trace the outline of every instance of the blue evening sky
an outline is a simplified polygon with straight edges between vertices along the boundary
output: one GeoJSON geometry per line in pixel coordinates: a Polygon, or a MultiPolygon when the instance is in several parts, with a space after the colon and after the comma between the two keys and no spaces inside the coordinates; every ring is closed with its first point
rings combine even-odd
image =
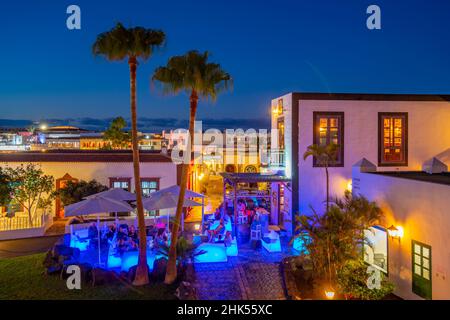
{"type": "Polygon", "coordinates": [[[209,119],[232,118],[238,119],[261,118],[268,116],[270,99],[290,91],[399,93],[450,93],[450,1],[444,0],[294,0],[224,1],[220,0],[110,1],[75,0],[43,1],[17,0],[0,3],[0,119],[83,118],[105,118],[120,115],[129,117],[129,76],[127,63],[110,63],[101,58],[94,58],[91,53],[91,46],[97,34],[110,29],[118,20],[128,26],[135,25],[161,29],[167,33],[167,46],[153,58],[138,67],[138,111],[140,116],[151,118],[188,118],[188,99],[185,95],[164,97],[156,88],[151,89],[149,80],[154,68],[165,63],[171,55],[181,54],[191,49],[206,50],[212,52],[212,60],[220,63],[234,77],[234,91],[221,95],[215,104],[200,102],[199,118],[209,119]],[[66,28],[66,7],[71,4],[80,5],[82,13],[82,30],[71,31],[66,28]],[[382,13],[382,30],[369,31],[366,27],[366,8],[371,4],[380,5],[382,13]]]}

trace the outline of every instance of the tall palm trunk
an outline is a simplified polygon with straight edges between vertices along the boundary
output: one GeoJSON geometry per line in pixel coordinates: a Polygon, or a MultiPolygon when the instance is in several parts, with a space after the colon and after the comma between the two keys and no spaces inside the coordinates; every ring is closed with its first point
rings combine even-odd
{"type": "Polygon", "coordinates": [[[329,209],[329,177],[328,166],[325,167],[326,177],[326,210],[328,213],[329,209]]]}
{"type": "MultiPolygon", "coordinates": [[[[196,115],[198,100],[197,92],[193,90],[190,97],[190,108],[189,131],[189,137],[186,151],[189,158],[189,162],[184,161],[182,165],[182,170],[180,186],[180,191],[177,206],[175,221],[172,228],[171,241],[168,257],[168,261],[165,279],[165,284],[171,284],[177,279],[177,268],[176,264],[177,256],[177,252],[176,252],[179,228],[181,223],[181,217],[189,173],[191,155],[194,139],[194,124],[196,115]]],[[[184,156],[184,160],[188,159],[184,156]]]]}
{"type": "Polygon", "coordinates": [[[139,255],[135,278],[133,282],[134,285],[143,285],[148,284],[149,281],[148,276],[147,255],[146,248],[147,250],[144,210],[142,200],[142,195],[140,178],[139,155],[137,123],[136,98],[136,77],[137,61],[136,57],[129,57],[130,79],[131,118],[132,126],[132,141],[133,163],[137,211],[139,234],[139,255]]]}

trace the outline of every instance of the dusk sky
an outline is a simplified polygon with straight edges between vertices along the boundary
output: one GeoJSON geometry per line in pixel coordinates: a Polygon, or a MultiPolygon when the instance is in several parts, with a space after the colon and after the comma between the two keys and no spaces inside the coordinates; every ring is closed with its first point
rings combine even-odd
{"type": "Polygon", "coordinates": [[[450,1],[446,0],[358,0],[346,1],[304,0],[224,1],[220,0],[122,1],[30,1],[20,0],[1,3],[0,8],[0,119],[24,119],[29,120],[75,118],[108,118],[120,115],[129,118],[129,71],[126,62],[109,63],[100,57],[94,58],[90,50],[97,34],[111,29],[118,20],[128,26],[141,26],[163,30],[167,36],[167,46],[138,68],[138,116],[154,119],[166,118],[183,119],[188,118],[188,97],[184,94],[177,96],[163,96],[157,88],[150,89],[150,77],[156,67],[165,64],[170,56],[182,54],[191,49],[207,50],[212,53],[212,61],[220,63],[234,78],[233,92],[221,94],[215,104],[200,101],[198,119],[239,119],[268,118],[270,99],[291,91],[320,92],[415,93],[433,93],[450,94],[450,1]],[[382,30],[371,30],[366,29],[366,9],[371,3],[381,7],[382,30]],[[81,30],[67,30],[66,25],[66,9],[71,3],[81,6],[81,30]]]}

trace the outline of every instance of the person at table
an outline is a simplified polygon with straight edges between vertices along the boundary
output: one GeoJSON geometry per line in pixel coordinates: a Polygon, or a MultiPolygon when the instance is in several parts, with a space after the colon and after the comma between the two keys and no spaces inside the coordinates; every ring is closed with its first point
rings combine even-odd
{"type": "Polygon", "coordinates": [[[119,231],[117,232],[116,241],[116,245],[117,251],[120,255],[122,254],[129,249],[129,244],[130,240],[129,239],[127,230],[121,225],[120,227],[119,225],[119,231]]]}
{"type": "Polygon", "coordinates": [[[128,233],[129,240],[129,244],[131,248],[132,249],[136,249],[138,248],[139,240],[138,234],[136,229],[133,225],[131,226],[130,227],[128,233]]]}
{"type": "Polygon", "coordinates": [[[160,228],[159,230],[158,228],[157,234],[156,234],[154,243],[155,247],[158,247],[163,244],[167,244],[168,239],[167,232],[165,228],[160,228]]]}
{"type": "Polygon", "coordinates": [[[237,209],[239,215],[243,215],[246,209],[246,206],[244,201],[243,200],[239,200],[238,202],[237,209]]]}
{"type": "Polygon", "coordinates": [[[221,217],[222,206],[220,206],[215,210],[214,215],[215,220],[219,220],[221,217]]]}
{"type": "Polygon", "coordinates": [[[136,229],[133,225],[131,226],[130,227],[128,232],[128,236],[132,239],[138,239],[138,234],[136,229]]]}
{"type": "Polygon", "coordinates": [[[89,226],[88,231],[88,238],[92,240],[97,239],[98,237],[98,230],[97,226],[95,222],[94,222],[89,226]]]}
{"type": "Polygon", "coordinates": [[[108,230],[106,234],[106,238],[109,240],[113,239],[114,236],[117,230],[116,224],[114,223],[111,225],[109,225],[108,230]]]}
{"type": "Polygon", "coordinates": [[[213,230],[209,230],[209,237],[208,241],[210,242],[214,242],[215,238],[219,236],[219,240],[221,240],[221,236],[224,232],[225,230],[225,226],[224,219],[220,219],[220,222],[218,226],[213,230]]]}

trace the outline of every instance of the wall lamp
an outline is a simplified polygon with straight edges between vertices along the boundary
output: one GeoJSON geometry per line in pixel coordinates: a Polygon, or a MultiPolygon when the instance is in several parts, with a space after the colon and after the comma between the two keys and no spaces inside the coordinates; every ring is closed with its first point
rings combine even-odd
{"type": "Polygon", "coordinates": [[[390,237],[401,240],[400,239],[403,237],[404,232],[402,227],[401,226],[397,226],[391,225],[387,230],[390,237]]]}

